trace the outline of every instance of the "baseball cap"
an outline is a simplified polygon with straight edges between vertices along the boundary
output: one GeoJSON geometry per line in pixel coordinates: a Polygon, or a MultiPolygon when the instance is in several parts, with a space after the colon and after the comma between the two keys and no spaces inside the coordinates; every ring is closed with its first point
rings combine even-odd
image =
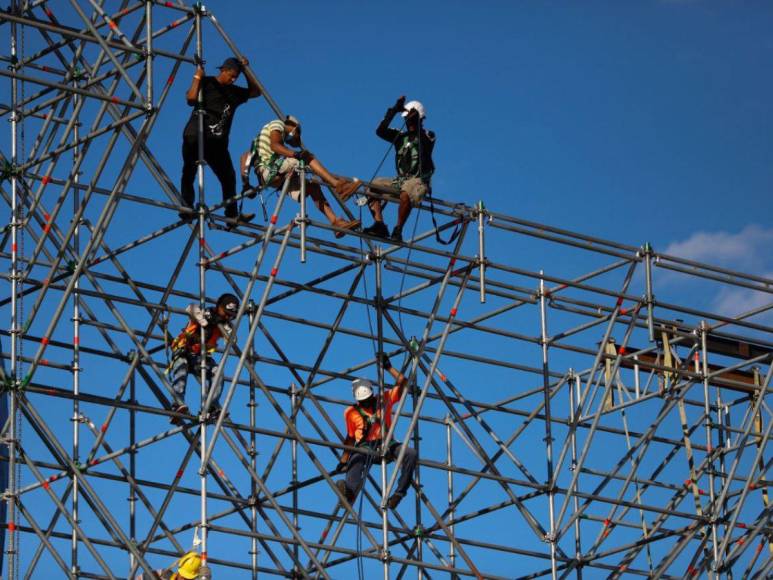
{"type": "Polygon", "coordinates": [[[231,69],[236,70],[240,72],[243,70],[243,66],[239,60],[233,57],[229,57],[224,60],[222,64],[217,68],[222,69],[231,69]]]}

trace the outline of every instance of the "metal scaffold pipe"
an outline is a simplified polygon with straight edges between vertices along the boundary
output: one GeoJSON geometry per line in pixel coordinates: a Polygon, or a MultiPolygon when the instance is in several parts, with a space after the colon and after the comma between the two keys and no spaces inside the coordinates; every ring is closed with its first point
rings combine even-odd
{"type": "MultiPolygon", "coordinates": [[[[204,452],[207,447],[207,397],[216,386],[208,381],[209,368],[206,329],[204,324],[199,324],[199,373],[200,395],[199,430],[199,447],[202,453],[199,473],[200,483],[200,520],[199,525],[201,558],[202,566],[207,566],[208,554],[207,473],[204,452]]],[[[206,269],[205,235],[206,201],[204,175],[205,159],[204,138],[204,115],[205,117],[203,90],[200,79],[196,105],[197,125],[197,171],[198,193],[198,219],[197,223],[198,239],[198,262],[199,284],[198,309],[203,313],[206,308],[206,269]]],[[[197,3],[195,10],[196,62],[203,69],[205,62],[203,57],[202,26],[202,19],[207,13],[203,4],[197,3]]]]}
{"type": "MultiPolygon", "coordinates": [[[[307,187],[326,186],[304,163],[286,177],[271,213],[262,224],[230,219],[229,202],[246,200],[254,191],[207,205],[204,174],[208,156],[201,90],[195,97],[191,126],[197,140],[193,197],[181,199],[175,164],[164,161],[170,137],[168,109],[176,107],[181,64],[204,65],[204,46],[244,56],[211,12],[201,4],[140,0],[111,8],[97,0],[12,2],[0,18],[9,36],[0,77],[11,88],[0,111],[11,127],[1,159],[0,198],[10,217],[0,236],[5,319],[4,386],[10,412],[0,439],[0,464],[11,468],[1,500],[6,511],[3,577],[134,578],[174,564],[198,535],[203,578],[211,568],[218,577],[349,578],[359,566],[367,576],[501,580],[515,569],[523,577],[767,577],[772,566],[769,491],[773,343],[769,321],[773,279],[694,261],[496,212],[487,203],[434,197],[419,204],[416,230],[406,242],[386,244],[356,230],[347,231],[309,214],[307,187]],[[189,316],[185,307],[211,308],[222,286],[241,302],[230,324],[218,326],[224,341],[191,337],[201,355],[185,378],[199,381],[197,418],[175,411],[182,402],[169,372],[171,320],[189,316]],[[384,423],[384,396],[398,370],[410,386],[392,408],[391,422],[373,451],[350,445],[341,413],[351,406],[350,380],[376,374],[384,423]],[[367,454],[381,469],[364,475],[356,510],[341,489],[343,452],[367,454]],[[712,289],[764,298],[736,316],[709,307],[712,289]],[[418,454],[411,501],[391,502],[408,451],[418,454]],[[291,181],[303,184],[298,209],[282,208],[291,181]],[[654,267],[667,271],[663,296],[655,297],[654,267]],[[452,246],[435,245],[436,234],[461,230],[452,246]],[[304,268],[283,261],[296,248],[304,268]],[[701,289],[700,302],[677,282],[701,289]],[[178,218],[182,200],[196,211],[178,218]],[[397,365],[387,373],[384,355],[397,365]],[[430,210],[440,226],[428,227],[430,210]]],[[[244,74],[281,120],[284,114],[246,65],[244,74]]],[[[395,206],[394,199],[374,186],[373,198],[395,206]]]]}

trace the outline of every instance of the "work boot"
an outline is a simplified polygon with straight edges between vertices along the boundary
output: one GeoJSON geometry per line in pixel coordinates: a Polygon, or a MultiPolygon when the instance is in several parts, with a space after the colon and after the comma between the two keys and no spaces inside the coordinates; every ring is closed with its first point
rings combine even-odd
{"type": "Polygon", "coordinates": [[[395,509],[403,498],[405,494],[399,492],[395,492],[387,501],[387,505],[389,509],[395,509]]]}
{"type": "Polygon", "coordinates": [[[402,226],[396,225],[393,230],[391,236],[391,240],[394,242],[401,243],[403,242],[402,231],[402,226]]]}
{"type": "Polygon", "coordinates": [[[351,493],[346,486],[345,480],[340,480],[336,481],[336,485],[341,494],[345,496],[350,504],[353,504],[355,498],[355,494],[351,493]]]}
{"type": "Polygon", "coordinates": [[[350,182],[342,180],[334,189],[335,193],[340,197],[343,202],[345,202],[352,196],[359,186],[360,184],[359,180],[350,182]]]}
{"type": "MultiPolygon", "coordinates": [[[[217,404],[213,404],[210,408],[207,417],[206,422],[209,424],[215,424],[222,410],[221,406],[217,404]]],[[[230,420],[230,415],[227,411],[224,417],[224,421],[230,420]]]]}
{"type": "Polygon", "coordinates": [[[389,233],[387,227],[383,222],[379,221],[375,221],[372,225],[368,227],[363,229],[363,233],[367,234],[371,236],[382,238],[387,238],[389,233]]]}
{"type": "MultiPolygon", "coordinates": [[[[344,230],[352,230],[358,227],[361,223],[359,219],[350,220],[346,220],[342,218],[336,218],[336,220],[331,224],[335,227],[344,230]]],[[[335,231],[335,237],[340,239],[346,235],[346,231],[335,231]]]]}
{"type": "MultiPolygon", "coordinates": [[[[172,406],[172,410],[174,413],[188,415],[189,409],[187,405],[183,403],[172,406]]],[[[174,425],[180,425],[184,423],[184,419],[180,417],[172,416],[174,417],[170,417],[170,423],[174,425]]]]}
{"type": "Polygon", "coordinates": [[[251,222],[255,215],[254,213],[245,212],[239,214],[235,216],[231,216],[225,215],[230,220],[227,226],[228,230],[232,229],[238,225],[251,222]]]}

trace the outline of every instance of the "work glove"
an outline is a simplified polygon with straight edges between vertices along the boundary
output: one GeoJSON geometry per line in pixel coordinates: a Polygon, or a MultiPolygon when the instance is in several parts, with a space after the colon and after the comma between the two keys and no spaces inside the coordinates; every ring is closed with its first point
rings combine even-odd
{"type": "Polygon", "coordinates": [[[186,311],[189,315],[191,319],[197,322],[200,326],[205,327],[207,326],[209,322],[205,315],[205,311],[200,308],[197,304],[191,304],[186,307],[186,311]]]}
{"type": "Polygon", "coordinates": [[[381,365],[385,371],[388,371],[393,367],[389,358],[386,354],[386,353],[381,352],[383,353],[379,353],[379,361],[381,365]]]}
{"type": "Polygon", "coordinates": [[[344,461],[339,461],[335,468],[334,472],[342,472],[342,473],[347,471],[347,466],[348,462],[344,461]]]}
{"type": "Polygon", "coordinates": [[[308,165],[315,157],[310,151],[303,149],[300,150],[295,152],[294,157],[300,161],[302,161],[308,165]]]}
{"type": "Polygon", "coordinates": [[[397,112],[402,112],[404,109],[404,104],[405,106],[406,99],[405,95],[401,95],[396,101],[394,107],[393,105],[393,109],[397,112]]]}

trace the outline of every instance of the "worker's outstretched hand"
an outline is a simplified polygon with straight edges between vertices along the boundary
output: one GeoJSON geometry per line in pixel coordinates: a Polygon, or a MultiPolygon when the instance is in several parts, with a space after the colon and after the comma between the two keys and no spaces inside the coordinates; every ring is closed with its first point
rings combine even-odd
{"type": "Polygon", "coordinates": [[[194,76],[195,79],[200,80],[204,77],[205,72],[202,66],[200,64],[196,69],[194,76]]]}
{"type": "Polygon", "coordinates": [[[379,354],[379,361],[381,365],[385,371],[389,371],[392,367],[392,365],[389,357],[383,352],[379,354]]]}
{"type": "Polygon", "coordinates": [[[401,95],[397,100],[393,108],[398,112],[402,112],[404,110],[404,106],[406,101],[406,97],[405,95],[401,95]]]}
{"type": "Polygon", "coordinates": [[[334,472],[346,472],[347,462],[345,461],[339,461],[335,468],[334,472]]]}

